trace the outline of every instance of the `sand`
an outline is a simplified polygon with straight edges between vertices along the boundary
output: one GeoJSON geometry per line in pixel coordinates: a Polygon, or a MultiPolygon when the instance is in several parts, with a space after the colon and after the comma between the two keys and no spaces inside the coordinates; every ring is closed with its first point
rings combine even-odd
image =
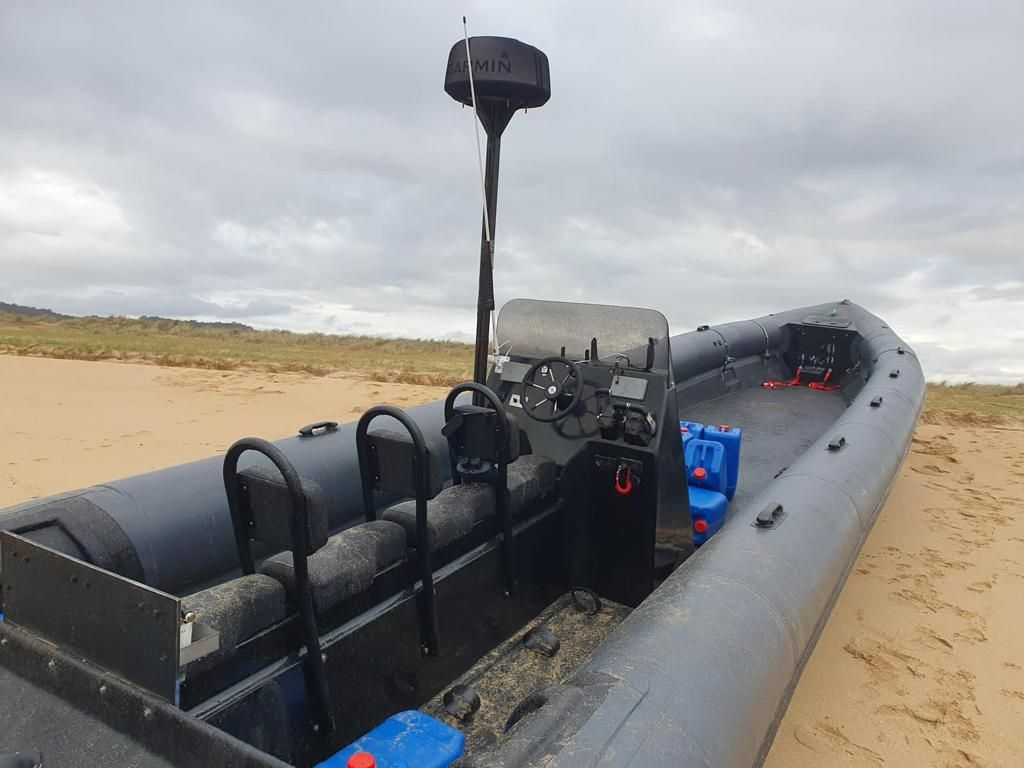
{"type": "MultiPolygon", "coordinates": [[[[770,768],[837,766],[1024,766],[1024,424],[969,416],[931,414],[919,428],[911,453],[804,672],[766,764],[770,768]]],[[[356,377],[214,371],[0,356],[0,506],[219,453],[244,433],[273,439],[292,434],[299,425],[320,419],[351,420],[376,401],[408,406],[441,398],[446,388],[379,383],[356,377]]]]}
{"type": "Polygon", "coordinates": [[[919,427],[911,451],[891,495],[867,541],[796,690],[767,761],[768,768],[871,766],[1024,766],[1024,424],[953,415],[927,418],[919,427]]]}
{"type": "Polygon", "coordinates": [[[291,435],[303,424],[329,419],[341,422],[354,420],[371,405],[384,402],[403,407],[434,401],[447,395],[447,388],[378,382],[352,377],[175,368],[111,362],[90,362],[0,355],[0,506],[223,453],[238,438],[251,435],[274,440],[291,435]]]}

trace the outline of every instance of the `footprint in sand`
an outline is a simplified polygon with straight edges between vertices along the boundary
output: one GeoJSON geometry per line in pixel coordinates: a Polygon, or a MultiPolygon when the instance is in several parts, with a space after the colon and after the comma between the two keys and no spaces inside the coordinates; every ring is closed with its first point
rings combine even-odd
{"type": "Polygon", "coordinates": [[[967,586],[967,589],[972,592],[983,593],[993,588],[996,579],[995,575],[989,579],[974,582],[967,586]]]}
{"type": "Polygon", "coordinates": [[[933,464],[929,464],[919,467],[911,467],[912,471],[922,474],[934,476],[947,474],[950,472],[933,464]]]}
{"type": "Polygon", "coordinates": [[[826,719],[816,721],[813,725],[801,724],[794,729],[794,737],[796,741],[812,751],[818,753],[832,753],[840,751],[856,758],[860,761],[866,760],[878,765],[884,764],[884,758],[878,753],[853,741],[843,732],[842,727],[835,724],[826,719]]]}
{"type": "Polygon", "coordinates": [[[915,437],[912,442],[913,446],[913,452],[921,455],[938,456],[946,457],[951,456],[956,453],[956,448],[943,434],[930,439],[915,437]]]}
{"type": "Polygon", "coordinates": [[[932,628],[924,625],[919,625],[915,627],[918,636],[916,640],[917,644],[935,650],[952,650],[954,646],[952,642],[945,638],[932,628]]]}

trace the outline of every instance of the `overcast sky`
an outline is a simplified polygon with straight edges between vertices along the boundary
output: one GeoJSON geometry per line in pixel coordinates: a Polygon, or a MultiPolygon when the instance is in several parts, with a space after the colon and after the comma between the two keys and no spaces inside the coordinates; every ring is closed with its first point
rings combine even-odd
{"type": "Polygon", "coordinates": [[[1004,2],[819,2],[421,2],[3,2],[0,18],[0,299],[78,313],[196,317],[294,329],[470,339],[473,330],[480,195],[471,117],[441,90],[447,54],[467,14],[472,34],[516,36],[549,54],[553,95],[546,107],[516,116],[505,135],[497,230],[496,279],[499,301],[518,296],[650,306],[665,312],[674,331],[848,297],[887,319],[918,350],[930,378],[1019,381],[1024,371],[1024,2],[1004,2]]]}

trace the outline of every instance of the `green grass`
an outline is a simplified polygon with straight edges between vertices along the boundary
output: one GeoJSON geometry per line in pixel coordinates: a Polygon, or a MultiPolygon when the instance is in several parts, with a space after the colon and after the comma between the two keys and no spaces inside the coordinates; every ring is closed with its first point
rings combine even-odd
{"type": "Polygon", "coordinates": [[[953,385],[942,383],[928,385],[925,405],[928,410],[967,413],[978,413],[996,417],[1007,417],[1017,419],[1024,419],[1024,382],[1013,386],[988,385],[969,383],[953,385]]]}
{"type": "MultiPolygon", "coordinates": [[[[0,313],[0,353],[70,359],[135,361],[160,365],[228,370],[244,369],[303,372],[318,375],[340,372],[357,373],[376,380],[449,386],[472,377],[472,345],[454,342],[380,338],[216,327],[183,321],[113,317],[52,319],[0,313]]],[[[989,416],[1024,419],[1024,384],[1010,386],[928,384],[926,406],[929,410],[985,414],[989,416]]]]}
{"type": "Polygon", "coordinates": [[[437,385],[452,385],[472,377],[472,345],[457,342],[344,336],[315,333],[301,334],[281,330],[261,331],[237,328],[219,328],[172,320],[88,317],[57,320],[0,313],[0,353],[69,359],[134,361],[160,365],[230,370],[245,369],[304,372],[315,375],[343,372],[363,374],[375,380],[437,385]]]}

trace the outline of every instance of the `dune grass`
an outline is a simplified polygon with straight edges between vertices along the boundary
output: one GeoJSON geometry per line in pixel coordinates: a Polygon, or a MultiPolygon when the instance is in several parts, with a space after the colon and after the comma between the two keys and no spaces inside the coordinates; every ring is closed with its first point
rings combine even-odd
{"type": "Polygon", "coordinates": [[[131,361],[158,365],[229,370],[245,369],[278,372],[303,372],[320,376],[336,372],[359,373],[375,380],[434,385],[452,385],[472,377],[472,345],[457,342],[345,336],[316,333],[302,334],[279,330],[259,331],[241,327],[227,328],[164,319],[130,319],[121,317],[53,319],[0,314],[0,353],[70,359],[131,361]]]}
{"type": "Polygon", "coordinates": [[[967,413],[980,413],[995,417],[1006,417],[1016,419],[1024,419],[1024,382],[1011,386],[977,384],[973,383],[957,384],[938,383],[928,385],[925,405],[928,410],[967,413]]]}
{"type": "MultiPolygon", "coordinates": [[[[357,373],[375,380],[449,386],[472,377],[472,345],[454,342],[329,335],[318,333],[302,334],[279,330],[259,331],[242,327],[230,328],[163,319],[130,319],[121,317],[52,319],[0,313],[0,353],[71,359],[132,361],[159,365],[230,370],[242,369],[307,373],[320,376],[336,372],[357,373]]],[[[1013,386],[929,383],[925,408],[935,411],[982,413],[995,417],[1024,418],[1024,383],[1013,386]]]]}

